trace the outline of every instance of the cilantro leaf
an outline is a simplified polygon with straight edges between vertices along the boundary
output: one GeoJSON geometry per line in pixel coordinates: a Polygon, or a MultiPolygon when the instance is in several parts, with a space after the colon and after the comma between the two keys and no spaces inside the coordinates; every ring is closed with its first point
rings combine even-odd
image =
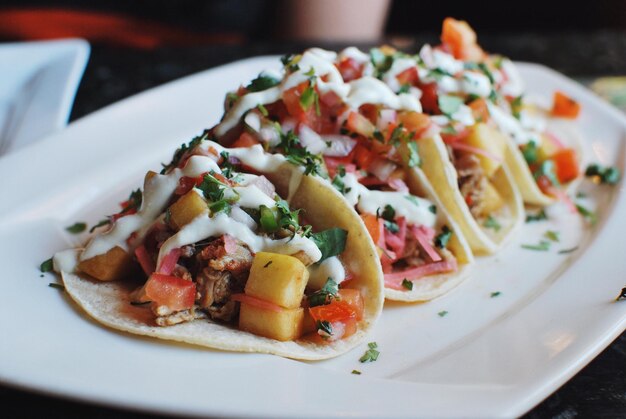
{"type": "Polygon", "coordinates": [[[521,245],[521,247],[528,250],[541,251],[548,251],[550,248],[550,242],[543,240],[542,240],[536,245],[531,245],[525,244],[521,245]]]}
{"type": "Polygon", "coordinates": [[[53,269],[53,258],[49,258],[40,264],[40,272],[44,273],[49,272],[51,272],[53,269]]]}
{"type": "Polygon", "coordinates": [[[595,225],[597,223],[598,219],[597,214],[594,212],[590,210],[579,204],[575,204],[576,208],[578,212],[582,215],[584,219],[588,221],[591,225],[595,225]]]}
{"type": "Polygon", "coordinates": [[[442,228],[442,233],[441,233],[434,238],[434,244],[438,247],[442,249],[446,247],[453,234],[451,230],[450,230],[448,226],[444,225],[442,228]]]}
{"type": "Polygon", "coordinates": [[[544,237],[554,242],[559,242],[559,233],[560,232],[556,231],[549,230],[544,233],[544,237]]]}
{"type": "Polygon", "coordinates": [[[321,251],[322,256],[318,263],[326,259],[340,254],[344,251],[348,232],[343,229],[337,227],[311,234],[311,239],[321,251]]]}
{"type": "Polygon", "coordinates": [[[585,175],[587,177],[591,177],[599,179],[600,183],[611,185],[614,185],[618,183],[621,177],[620,170],[616,167],[603,167],[597,164],[591,164],[586,168],[585,175]]]}
{"type": "Polygon", "coordinates": [[[407,143],[409,154],[408,166],[412,168],[413,167],[417,167],[421,166],[421,160],[420,156],[418,152],[418,145],[415,141],[411,141],[407,143]]]}
{"type": "Polygon", "coordinates": [[[275,78],[265,74],[260,74],[246,86],[246,90],[250,92],[257,92],[266,90],[279,84],[281,82],[275,78]]]}
{"type": "Polygon", "coordinates": [[[329,277],[326,282],[324,286],[319,290],[312,294],[308,296],[308,302],[310,307],[312,307],[329,304],[333,299],[337,298],[338,293],[339,289],[338,285],[333,279],[329,277]]]}
{"type": "Polygon", "coordinates": [[[376,348],[377,348],[377,344],[375,342],[371,342],[369,343],[368,344],[368,349],[364,354],[359,360],[359,362],[364,363],[369,362],[373,362],[377,360],[380,353],[376,348]]]}
{"type": "Polygon", "coordinates": [[[445,317],[448,313],[448,311],[444,310],[442,311],[441,311],[437,313],[439,317],[445,317]]]}
{"type": "Polygon", "coordinates": [[[78,234],[86,230],[87,224],[83,222],[76,222],[76,223],[70,226],[66,227],[67,231],[73,234],[78,234]]]}
{"type": "Polygon", "coordinates": [[[538,156],[537,151],[538,153],[537,145],[533,142],[531,141],[521,147],[522,155],[523,153],[524,158],[528,164],[532,164],[536,163],[538,159],[538,156]]]}
{"type": "Polygon", "coordinates": [[[408,280],[405,278],[403,280],[401,285],[408,290],[412,290],[413,288],[413,282],[408,280]]]}
{"type": "Polygon", "coordinates": [[[527,213],[525,222],[527,223],[540,221],[547,220],[548,218],[546,213],[544,209],[542,209],[538,212],[533,214],[528,214],[527,213]]]}

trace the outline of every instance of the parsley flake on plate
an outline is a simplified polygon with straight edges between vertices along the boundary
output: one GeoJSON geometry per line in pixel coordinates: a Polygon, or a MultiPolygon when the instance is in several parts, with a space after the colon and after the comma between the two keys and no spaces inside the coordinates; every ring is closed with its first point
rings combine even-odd
{"type": "Polygon", "coordinates": [[[377,360],[380,353],[377,349],[377,346],[376,342],[372,342],[368,343],[368,348],[369,348],[359,360],[361,363],[372,362],[373,362],[377,360]]]}
{"type": "Polygon", "coordinates": [[[51,272],[53,269],[53,260],[51,257],[40,264],[40,272],[44,273],[49,272],[51,272]]]}

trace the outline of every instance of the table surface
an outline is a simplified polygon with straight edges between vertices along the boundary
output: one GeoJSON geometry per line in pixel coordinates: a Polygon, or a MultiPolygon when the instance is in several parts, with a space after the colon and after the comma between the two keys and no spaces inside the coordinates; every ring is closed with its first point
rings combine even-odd
{"type": "MultiPolygon", "coordinates": [[[[74,120],[126,97],[175,79],[222,64],[257,55],[281,54],[302,50],[307,44],[279,43],[255,43],[243,45],[216,45],[199,47],[163,48],[147,51],[97,46],[93,47],[91,57],[77,95],[71,119],[74,120]]],[[[496,51],[515,60],[541,63],[574,78],[588,80],[603,76],[626,75],[626,32],[603,31],[590,34],[558,33],[546,34],[527,33],[519,34],[482,34],[480,40],[487,51],[496,51]]],[[[622,333],[610,346],[573,378],[527,414],[524,418],[572,418],[576,416],[587,417],[626,417],[626,333],[622,333]]],[[[154,417],[146,414],[76,402],[32,393],[0,385],[0,404],[7,417],[39,417],[52,415],[65,418],[80,417],[113,418],[154,417]]],[[[386,40],[409,52],[416,52],[424,42],[436,43],[435,35],[425,35],[412,38],[386,40]]],[[[331,49],[339,49],[343,45],[323,45],[331,49]]]]}

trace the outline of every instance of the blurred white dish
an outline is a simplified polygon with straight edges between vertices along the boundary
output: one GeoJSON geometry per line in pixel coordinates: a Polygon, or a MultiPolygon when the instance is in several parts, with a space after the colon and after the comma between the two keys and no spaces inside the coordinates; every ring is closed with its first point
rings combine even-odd
{"type": "Polygon", "coordinates": [[[90,48],[87,42],[77,39],[64,40],[0,44],[0,155],[16,150],[57,131],[66,125],[79,82],[82,76],[88,59],[90,48]]]}

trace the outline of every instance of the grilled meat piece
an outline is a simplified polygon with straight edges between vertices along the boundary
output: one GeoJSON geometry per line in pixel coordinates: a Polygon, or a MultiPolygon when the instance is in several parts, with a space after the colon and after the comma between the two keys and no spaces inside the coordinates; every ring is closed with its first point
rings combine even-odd
{"type": "Polygon", "coordinates": [[[208,267],[203,269],[196,279],[197,292],[196,301],[200,308],[205,309],[211,318],[225,321],[229,321],[235,318],[238,313],[238,304],[230,300],[230,296],[235,293],[241,293],[244,289],[246,276],[234,276],[231,272],[225,271],[218,271],[208,267]]]}
{"type": "Polygon", "coordinates": [[[458,178],[458,183],[461,194],[464,198],[473,216],[477,218],[481,216],[482,210],[482,204],[483,198],[487,185],[487,181],[479,160],[475,155],[467,153],[459,156],[455,159],[455,166],[457,170],[458,178]]]}
{"type": "Polygon", "coordinates": [[[228,271],[234,274],[246,272],[250,270],[254,256],[250,249],[242,242],[231,237],[225,235],[212,241],[200,252],[198,257],[202,261],[208,261],[209,267],[217,271],[228,271]]]}

